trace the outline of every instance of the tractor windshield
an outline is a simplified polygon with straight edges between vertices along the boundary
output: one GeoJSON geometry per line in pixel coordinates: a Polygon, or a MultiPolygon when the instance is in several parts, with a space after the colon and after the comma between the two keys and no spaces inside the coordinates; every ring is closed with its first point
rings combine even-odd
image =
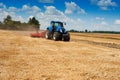
{"type": "Polygon", "coordinates": [[[58,26],[63,27],[63,23],[61,22],[56,22],[52,21],[50,25],[52,26],[56,26],[54,27],[58,26]]]}
{"type": "Polygon", "coordinates": [[[59,22],[55,22],[55,26],[59,26],[63,27],[63,23],[59,22]]]}

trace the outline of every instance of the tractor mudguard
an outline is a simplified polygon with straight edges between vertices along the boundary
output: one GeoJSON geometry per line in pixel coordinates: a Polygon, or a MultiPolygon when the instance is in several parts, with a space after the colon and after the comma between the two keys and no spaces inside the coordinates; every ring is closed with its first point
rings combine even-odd
{"type": "Polygon", "coordinates": [[[48,28],[47,26],[47,31],[48,29],[51,33],[53,29],[50,25],[48,28]]]}

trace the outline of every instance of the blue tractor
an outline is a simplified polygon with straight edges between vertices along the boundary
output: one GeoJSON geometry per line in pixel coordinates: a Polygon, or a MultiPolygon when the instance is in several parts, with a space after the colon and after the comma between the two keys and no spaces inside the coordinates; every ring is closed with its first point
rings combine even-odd
{"type": "Polygon", "coordinates": [[[65,41],[70,41],[70,35],[66,30],[64,27],[64,23],[66,26],[66,23],[58,21],[51,21],[50,25],[51,26],[47,27],[47,31],[45,37],[47,39],[52,39],[56,41],[62,40],[65,41]]]}

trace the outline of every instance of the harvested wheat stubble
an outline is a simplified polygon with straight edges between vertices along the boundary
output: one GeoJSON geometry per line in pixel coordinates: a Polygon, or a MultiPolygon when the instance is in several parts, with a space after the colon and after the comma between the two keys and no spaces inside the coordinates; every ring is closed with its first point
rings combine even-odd
{"type": "Polygon", "coordinates": [[[59,41],[47,40],[43,38],[32,38],[28,35],[32,32],[26,31],[28,32],[22,31],[8,31],[0,30],[0,80],[120,80],[120,50],[119,46],[120,46],[119,40],[115,39],[114,41],[114,38],[118,37],[118,35],[114,36],[110,35],[104,36],[99,35],[99,37],[112,37],[112,39],[102,38],[97,38],[91,36],[94,35],[92,36],[97,36],[97,34],[86,34],[84,33],[79,35],[83,35],[81,36],[75,36],[79,34],[71,34],[71,41],[69,42],[59,41]],[[87,36],[82,36],[84,35],[89,35],[87,36]]]}

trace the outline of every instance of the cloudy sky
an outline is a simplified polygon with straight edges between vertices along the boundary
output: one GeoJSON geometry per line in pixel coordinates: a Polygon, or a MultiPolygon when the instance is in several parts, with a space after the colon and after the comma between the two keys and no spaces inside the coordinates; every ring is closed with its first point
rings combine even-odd
{"type": "Polygon", "coordinates": [[[14,21],[15,20],[19,20],[22,22],[27,22],[30,17],[35,16],[39,21],[41,25],[41,29],[46,29],[46,28],[51,20],[55,20],[59,21],[66,22],[67,25],[65,27],[68,29],[85,30],[85,29],[92,30],[101,30],[116,31],[120,31],[120,0],[0,0],[0,21],[4,21],[3,20],[7,15],[11,15],[14,21]]]}

